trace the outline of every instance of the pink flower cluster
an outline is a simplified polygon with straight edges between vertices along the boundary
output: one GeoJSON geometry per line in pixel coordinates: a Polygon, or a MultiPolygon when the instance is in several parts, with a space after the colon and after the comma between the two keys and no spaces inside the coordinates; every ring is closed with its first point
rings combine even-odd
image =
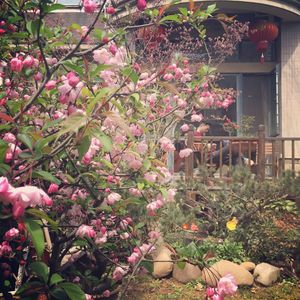
{"type": "Polygon", "coordinates": [[[44,205],[48,206],[52,206],[52,199],[42,190],[34,186],[27,186],[15,188],[9,184],[7,177],[0,177],[0,200],[6,205],[11,204],[12,206],[13,217],[17,219],[23,216],[24,212],[27,207],[44,206],[44,205]]]}
{"type": "Polygon", "coordinates": [[[14,134],[10,133],[6,133],[2,139],[8,143],[8,146],[5,157],[5,162],[7,163],[11,162],[12,159],[16,159],[18,156],[22,151],[19,147],[18,147],[16,138],[14,134]]]}
{"type": "Polygon", "coordinates": [[[83,4],[84,12],[89,13],[87,14],[92,14],[97,10],[98,6],[99,5],[95,2],[91,0],[83,0],[83,4]]]}
{"type": "Polygon", "coordinates": [[[180,150],[179,154],[180,158],[185,158],[190,156],[193,152],[193,150],[189,148],[184,148],[186,149],[180,150]]]}
{"type": "Polygon", "coordinates": [[[159,141],[159,142],[161,145],[162,150],[166,152],[176,151],[175,150],[175,148],[172,142],[169,138],[165,137],[162,137],[159,141]]]}
{"type": "Polygon", "coordinates": [[[143,245],[139,247],[135,247],[133,250],[133,252],[127,259],[128,263],[129,263],[133,265],[137,263],[144,254],[148,254],[149,253],[155,249],[153,245],[147,244],[144,243],[143,245]]]}
{"type": "Polygon", "coordinates": [[[165,198],[160,194],[159,193],[156,197],[156,200],[151,202],[146,206],[147,212],[149,216],[155,216],[158,209],[159,209],[164,206],[167,202],[173,202],[175,197],[176,191],[175,189],[171,189],[169,190],[168,190],[166,198],[165,198]]]}
{"type": "Polygon", "coordinates": [[[81,162],[85,165],[89,165],[91,162],[97,151],[99,151],[100,147],[102,146],[100,141],[96,138],[92,138],[90,146],[88,150],[83,157],[81,162]]]}
{"type": "Polygon", "coordinates": [[[217,288],[209,288],[206,290],[206,294],[209,299],[216,300],[224,300],[226,295],[227,296],[232,296],[237,291],[238,287],[233,276],[229,274],[220,279],[218,283],[217,288]]]}
{"type": "Polygon", "coordinates": [[[192,77],[190,73],[190,70],[187,65],[183,70],[174,63],[166,68],[166,72],[163,77],[164,80],[169,81],[174,80],[178,80],[182,83],[185,83],[191,81],[192,77]]]}
{"type": "Polygon", "coordinates": [[[0,259],[3,256],[10,256],[12,253],[12,249],[9,244],[8,241],[3,241],[1,245],[0,243],[0,259]]]}
{"type": "Polygon", "coordinates": [[[59,99],[62,104],[73,103],[74,103],[79,96],[84,85],[84,83],[80,81],[80,78],[73,72],[69,72],[67,76],[63,76],[62,75],[61,80],[64,84],[58,87],[58,91],[60,92],[60,97],[59,99]]]}
{"type": "Polygon", "coordinates": [[[118,281],[120,281],[124,276],[125,275],[128,273],[128,268],[129,270],[128,266],[121,266],[123,267],[117,266],[113,273],[113,277],[112,275],[113,280],[118,281]]]}
{"type": "Polygon", "coordinates": [[[84,224],[82,225],[78,228],[76,232],[76,236],[83,238],[85,237],[94,238],[96,235],[96,233],[92,226],[84,225],[84,224]]]}

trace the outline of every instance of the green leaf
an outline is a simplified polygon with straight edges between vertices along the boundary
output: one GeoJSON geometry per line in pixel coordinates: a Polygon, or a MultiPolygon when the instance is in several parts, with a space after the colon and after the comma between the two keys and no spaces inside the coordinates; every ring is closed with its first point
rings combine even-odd
{"type": "Polygon", "coordinates": [[[4,162],[8,146],[8,145],[5,141],[1,140],[0,141],[0,162],[4,162]]]}
{"type": "Polygon", "coordinates": [[[106,135],[102,134],[103,135],[99,135],[98,138],[100,141],[103,147],[103,149],[106,153],[107,152],[111,151],[113,145],[111,137],[110,137],[106,135]]]}
{"type": "Polygon", "coordinates": [[[63,281],[64,281],[64,277],[63,279],[59,274],[55,273],[51,276],[50,283],[50,285],[54,285],[63,281]]]}
{"type": "Polygon", "coordinates": [[[187,16],[188,16],[188,11],[186,7],[182,7],[178,9],[181,13],[182,15],[187,16]]]}
{"type": "Polygon", "coordinates": [[[40,20],[41,19],[35,19],[37,20],[28,21],[26,24],[26,28],[31,35],[35,36],[37,33],[38,28],[40,20]]]}
{"type": "Polygon", "coordinates": [[[52,226],[54,230],[57,230],[58,226],[57,222],[52,219],[43,211],[36,208],[30,208],[26,210],[26,214],[30,214],[32,216],[36,218],[45,220],[46,221],[52,226]]]}
{"type": "Polygon", "coordinates": [[[58,119],[51,121],[47,121],[44,126],[43,125],[42,131],[44,131],[50,128],[50,127],[54,127],[55,126],[63,121],[63,119],[58,119]]]}
{"type": "Polygon", "coordinates": [[[6,164],[2,163],[0,163],[0,174],[2,175],[6,175],[6,173],[8,173],[10,169],[10,166],[6,164]]]}
{"type": "Polygon", "coordinates": [[[33,149],[33,142],[31,138],[32,137],[27,136],[29,135],[23,134],[18,134],[17,137],[17,139],[23,143],[25,145],[31,150],[33,149]]]}
{"type": "Polygon", "coordinates": [[[72,23],[70,27],[68,27],[72,30],[81,30],[81,26],[77,23],[72,23]]]}
{"type": "Polygon", "coordinates": [[[206,10],[207,14],[211,15],[213,13],[217,10],[216,8],[216,4],[211,4],[213,5],[209,5],[206,10]]]}
{"type": "Polygon", "coordinates": [[[44,251],[45,247],[44,232],[43,234],[42,226],[37,222],[31,219],[25,219],[25,225],[28,232],[31,237],[33,244],[37,253],[37,257],[38,255],[39,259],[42,255],[44,251]]]}
{"type": "Polygon", "coordinates": [[[183,23],[182,22],[179,17],[178,15],[167,15],[169,16],[163,17],[160,21],[160,23],[165,23],[167,21],[179,23],[183,23]]]}
{"type": "Polygon", "coordinates": [[[35,178],[41,178],[47,181],[55,183],[59,185],[61,182],[60,180],[55,177],[55,176],[48,172],[41,170],[37,170],[39,171],[34,171],[32,175],[34,179],[35,178]]]}
{"type": "Polygon", "coordinates": [[[102,30],[98,28],[96,28],[93,32],[93,36],[99,40],[102,41],[104,34],[102,30]]]}
{"type": "Polygon", "coordinates": [[[139,264],[142,266],[150,273],[153,273],[154,268],[153,266],[153,262],[151,261],[143,261],[139,264]]]}
{"type": "Polygon", "coordinates": [[[185,268],[186,264],[186,262],[184,261],[180,261],[176,263],[178,264],[177,265],[179,269],[183,270],[185,268]]]}
{"type": "Polygon", "coordinates": [[[70,299],[71,300],[84,300],[86,299],[85,294],[78,285],[72,283],[66,282],[64,283],[60,283],[59,286],[61,288],[66,292],[70,299]]]}
{"type": "Polygon", "coordinates": [[[91,139],[90,137],[86,135],[80,142],[80,143],[77,148],[78,150],[79,155],[79,159],[80,161],[87,152],[89,148],[91,143],[91,139]]]}
{"type": "Polygon", "coordinates": [[[105,96],[111,92],[112,92],[112,88],[108,87],[105,87],[98,91],[95,97],[89,101],[86,111],[88,115],[90,115],[94,109],[95,105],[99,102],[101,102],[102,98],[106,97],[105,96]]]}
{"type": "Polygon", "coordinates": [[[49,5],[45,7],[44,6],[44,11],[45,13],[49,13],[53,11],[65,8],[65,6],[61,4],[56,3],[56,4],[49,5]]]}
{"type": "MultiPolygon", "coordinates": [[[[27,290],[32,290],[43,287],[45,285],[39,281],[32,281],[24,283],[23,283],[21,287],[16,291],[15,295],[19,296],[23,294],[23,293],[29,291],[27,290]]],[[[22,300],[26,298],[24,297],[22,297],[22,300]]]]}
{"type": "Polygon", "coordinates": [[[104,70],[111,68],[111,66],[110,65],[100,64],[101,65],[97,65],[97,66],[94,70],[90,72],[90,77],[93,78],[97,75],[98,75],[98,73],[104,70]]]}
{"type": "Polygon", "coordinates": [[[129,77],[134,83],[138,83],[137,82],[139,78],[139,76],[130,65],[129,67],[125,67],[122,71],[122,73],[124,76],[129,77]]]}
{"type": "Polygon", "coordinates": [[[68,61],[63,62],[63,65],[69,68],[77,73],[81,76],[83,76],[84,75],[82,67],[75,64],[70,60],[66,60],[68,61]]]}
{"type": "Polygon", "coordinates": [[[31,263],[29,267],[34,274],[45,283],[47,283],[49,274],[49,270],[47,265],[44,262],[38,261],[31,263]]]}

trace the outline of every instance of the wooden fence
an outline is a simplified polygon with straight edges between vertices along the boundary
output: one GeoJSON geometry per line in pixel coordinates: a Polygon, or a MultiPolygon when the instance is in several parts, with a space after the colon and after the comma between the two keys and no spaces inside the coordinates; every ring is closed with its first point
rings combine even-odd
{"type": "Polygon", "coordinates": [[[266,137],[264,125],[260,125],[258,132],[256,137],[239,137],[217,136],[210,136],[200,137],[194,136],[194,131],[189,131],[186,135],[185,139],[175,140],[176,151],[169,154],[168,161],[169,170],[175,173],[184,170],[186,178],[192,178],[199,166],[205,167],[211,170],[215,177],[223,178],[224,177],[230,177],[234,168],[238,165],[244,165],[251,169],[252,173],[256,174],[259,179],[263,180],[266,178],[276,178],[286,170],[291,170],[294,174],[300,170],[300,138],[294,137],[266,137]],[[179,152],[185,148],[189,148],[193,149],[193,155],[190,155],[184,159],[180,159],[179,152]],[[223,166],[226,165],[226,174],[223,166]]]}

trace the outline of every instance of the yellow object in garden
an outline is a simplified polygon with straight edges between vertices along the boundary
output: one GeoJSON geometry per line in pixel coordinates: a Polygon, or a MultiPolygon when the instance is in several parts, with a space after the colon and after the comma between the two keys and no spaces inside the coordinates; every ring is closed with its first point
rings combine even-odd
{"type": "Polygon", "coordinates": [[[236,229],[238,221],[236,217],[233,217],[231,220],[226,223],[226,226],[228,230],[233,231],[236,229]]]}

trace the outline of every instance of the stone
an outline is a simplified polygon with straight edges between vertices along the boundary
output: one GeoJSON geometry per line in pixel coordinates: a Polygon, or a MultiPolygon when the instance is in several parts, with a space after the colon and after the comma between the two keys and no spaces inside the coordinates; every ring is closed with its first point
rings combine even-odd
{"type": "Polygon", "coordinates": [[[209,268],[204,268],[202,271],[202,278],[208,286],[214,287],[216,286],[219,279],[224,276],[228,274],[231,274],[235,279],[237,285],[247,285],[251,286],[254,282],[254,278],[250,272],[243,267],[235,263],[226,260],[222,260],[214,264],[209,268]]]}
{"type": "Polygon", "coordinates": [[[250,272],[254,270],[256,266],[254,263],[249,261],[250,262],[246,261],[248,262],[244,262],[239,265],[243,267],[250,272]]]}
{"type": "Polygon", "coordinates": [[[153,274],[152,272],[153,277],[157,278],[161,278],[165,277],[171,273],[173,269],[174,264],[172,261],[172,257],[171,257],[173,253],[169,248],[163,245],[157,249],[153,255],[153,261],[154,259],[153,268],[153,274]]]}
{"type": "Polygon", "coordinates": [[[273,284],[273,283],[277,281],[280,275],[280,269],[267,263],[259,263],[254,270],[254,274],[255,281],[265,286],[269,286],[273,284]]]}
{"type": "Polygon", "coordinates": [[[179,268],[177,264],[174,265],[173,272],[172,274],[173,278],[182,283],[187,283],[191,281],[196,280],[201,278],[201,271],[199,267],[191,264],[190,263],[186,263],[184,268],[183,269],[179,268]]]}

